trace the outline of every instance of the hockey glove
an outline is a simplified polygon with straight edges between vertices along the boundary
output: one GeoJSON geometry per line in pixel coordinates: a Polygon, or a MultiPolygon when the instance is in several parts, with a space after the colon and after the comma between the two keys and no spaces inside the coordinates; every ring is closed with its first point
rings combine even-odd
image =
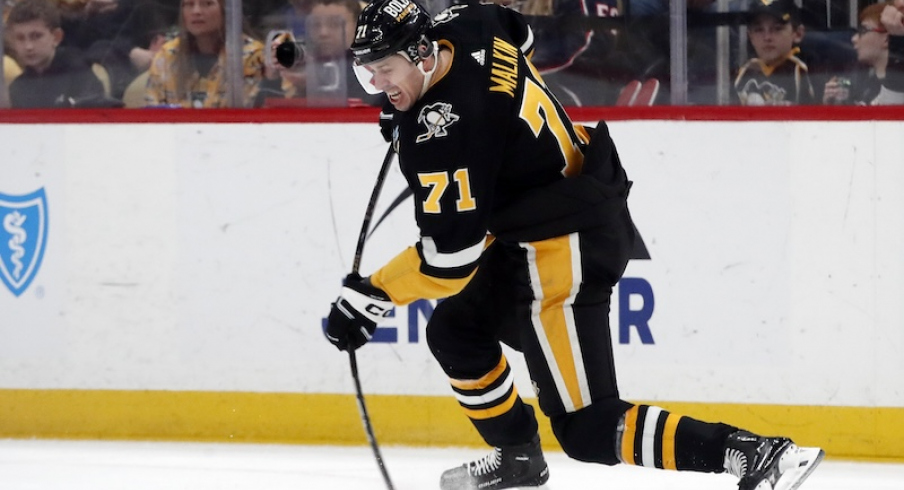
{"type": "Polygon", "coordinates": [[[378,324],[388,317],[392,310],[393,304],[385,292],[371,285],[356,274],[350,274],[345,279],[340,295],[332,305],[328,318],[325,334],[328,340],[341,351],[350,349],[355,350],[369,341],[372,337],[378,324]]]}

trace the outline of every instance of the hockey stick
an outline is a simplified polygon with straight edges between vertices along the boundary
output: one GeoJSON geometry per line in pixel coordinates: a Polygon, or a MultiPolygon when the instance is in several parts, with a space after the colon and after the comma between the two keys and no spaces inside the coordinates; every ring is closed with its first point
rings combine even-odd
{"type": "MultiPolygon", "coordinates": [[[[366,407],[358,371],[355,349],[348,349],[350,368],[356,391],[356,398],[360,416],[369,442],[373,451],[377,463],[388,490],[395,490],[380,452],[366,407]]],[[[390,144],[375,183],[363,220],[356,247],[352,268],[352,274],[358,274],[369,227],[372,220],[378,198],[384,183],[395,153],[391,144],[390,144]]]]}
{"type": "Polygon", "coordinates": [[[391,143],[385,156],[371,195],[363,220],[361,230],[359,234],[352,266],[352,273],[356,275],[359,271],[364,246],[375,210],[376,203],[380,194],[395,153],[391,143]]]}
{"type": "Polygon", "coordinates": [[[387,208],[376,222],[368,233],[368,238],[372,235],[383,221],[383,220],[387,218],[392,211],[409,197],[413,195],[413,192],[410,188],[406,187],[387,208]]]}

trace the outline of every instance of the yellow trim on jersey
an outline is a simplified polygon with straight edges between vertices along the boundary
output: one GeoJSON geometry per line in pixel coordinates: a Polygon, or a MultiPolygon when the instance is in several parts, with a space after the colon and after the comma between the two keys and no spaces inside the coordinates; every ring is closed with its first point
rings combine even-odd
{"type": "Polygon", "coordinates": [[[489,408],[476,410],[464,408],[463,409],[469,418],[479,420],[483,420],[499,416],[511,410],[518,398],[518,394],[517,389],[513,386],[512,392],[508,398],[503,403],[489,408]]]}
{"type": "Polygon", "coordinates": [[[780,66],[787,61],[790,60],[794,61],[794,59],[800,51],[800,47],[794,47],[777,61],[773,64],[769,64],[763,61],[758,59],[757,61],[763,74],[768,77],[780,66]]]}
{"type": "Polygon", "coordinates": [[[456,379],[450,378],[450,384],[456,388],[466,390],[477,390],[485,388],[489,386],[497,380],[505,371],[508,365],[506,357],[503,355],[495,368],[479,379],[469,380],[456,379]]]}
{"type": "Polygon", "coordinates": [[[581,143],[587,144],[590,140],[590,135],[588,131],[587,127],[581,124],[573,124],[574,129],[576,135],[581,143]]]}
{"type": "MultiPolygon", "coordinates": [[[[451,42],[445,39],[437,41],[437,45],[439,46],[439,50],[447,49],[451,52],[450,61],[447,67],[441,72],[435,74],[432,81],[430,85],[431,87],[446,76],[446,74],[450,71],[452,66],[454,63],[454,59],[455,49],[451,42]]],[[[436,58],[438,63],[439,52],[438,52],[436,58]]]]}
{"type": "Polygon", "coordinates": [[[369,277],[372,285],[386,292],[395,305],[405,305],[420,299],[436,299],[449,297],[460,292],[473,276],[474,271],[467,277],[450,279],[428,276],[420,272],[421,260],[415,247],[409,247],[398,255],[369,277]]]}

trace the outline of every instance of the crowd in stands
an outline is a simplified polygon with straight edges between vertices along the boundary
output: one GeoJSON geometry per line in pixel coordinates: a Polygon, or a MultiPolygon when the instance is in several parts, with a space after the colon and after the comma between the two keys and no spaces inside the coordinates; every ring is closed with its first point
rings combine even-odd
{"type": "MultiPolygon", "coordinates": [[[[226,0],[5,0],[3,14],[4,78],[11,108],[68,107],[165,107],[204,108],[227,107],[239,100],[243,107],[290,105],[380,105],[380,98],[364,93],[354,78],[348,51],[356,18],[363,4],[358,0],[243,0],[241,97],[228,97],[226,78],[226,0]],[[304,58],[289,69],[276,61],[276,44],[293,39],[304,46],[304,58]]],[[[730,65],[730,103],[748,105],[904,105],[904,0],[857,2],[858,18],[850,19],[849,0],[687,0],[687,30],[688,104],[713,105],[726,102],[717,99],[719,63],[730,65]]],[[[670,58],[670,8],[668,0],[491,0],[527,14],[536,36],[534,63],[565,106],[658,105],[669,104],[670,58]],[[639,87],[652,88],[638,98],[639,87]]],[[[427,0],[422,2],[433,14],[451,5],[476,0],[427,0]]]]}

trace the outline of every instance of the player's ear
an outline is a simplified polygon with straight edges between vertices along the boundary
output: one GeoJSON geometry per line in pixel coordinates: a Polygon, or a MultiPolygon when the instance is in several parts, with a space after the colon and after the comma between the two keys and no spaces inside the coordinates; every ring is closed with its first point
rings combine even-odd
{"type": "Polygon", "coordinates": [[[54,28],[51,32],[56,46],[60,44],[64,37],[64,31],[60,28],[54,28]]]}
{"type": "Polygon", "coordinates": [[[429,40],[426,36],[422,35],[418,43],[417,49],[418,55],[421,60],[428,58],[434,54],[435,50],[433,42],[429,40]]]}

